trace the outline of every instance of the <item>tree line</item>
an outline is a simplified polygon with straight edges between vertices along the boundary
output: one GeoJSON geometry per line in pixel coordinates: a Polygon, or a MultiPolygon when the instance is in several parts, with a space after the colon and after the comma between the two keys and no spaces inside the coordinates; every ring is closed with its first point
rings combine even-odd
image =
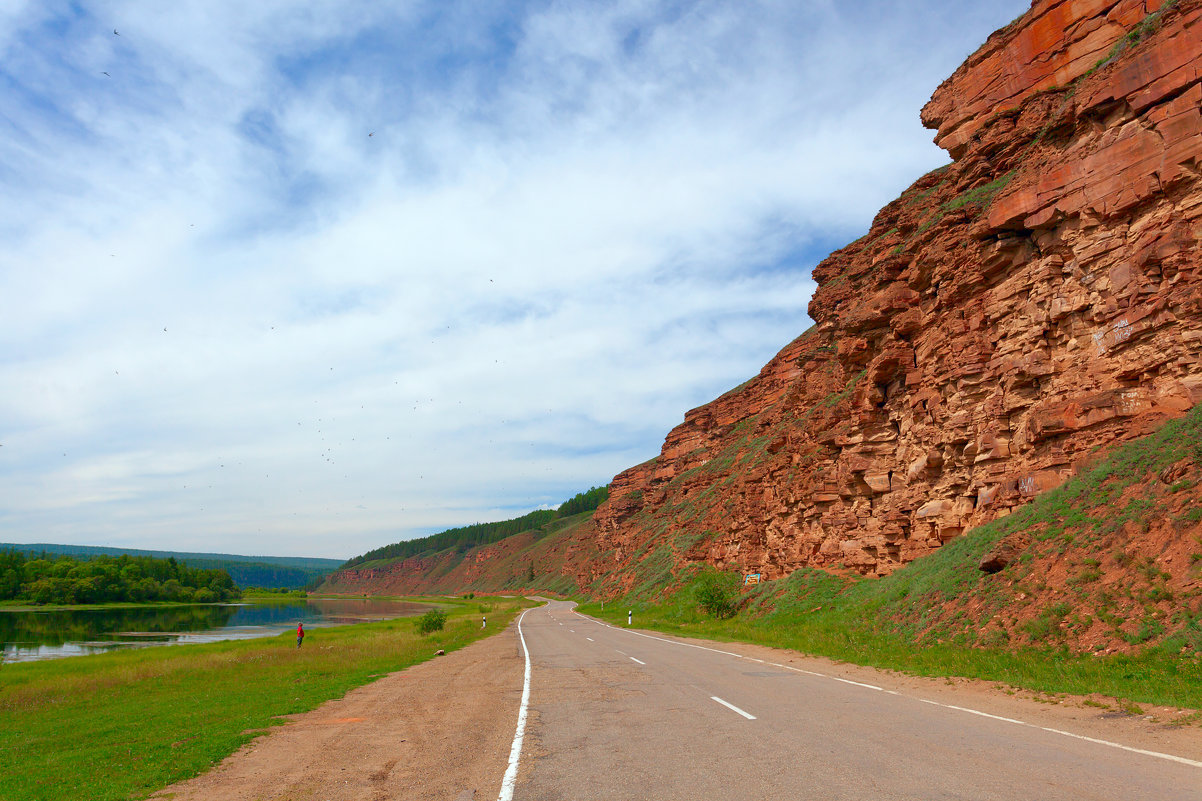
{"type": "Polygon", "coordinates": [[[558,517],[566,517],[588,511],[593,511],[608,498],[608,486],[594,487],[587,491],[578,494],[561,504],[558,510],[558,517]]]}
{"type": "Polygon", "coordinates": [[[147,556],[159,559],[175,558],[178,563],[197,568],[226,571],[238,586],[302,588],[310,584],[320,584],[324,576],[340,565],[337,560],[299,557],[247,557],[229,554],[190,553],[154,550],[127,549],[98,546],[66,545],[44,543],[27,545],[0,543],[0,550],[10,549],[20,551],[29,556],[41,556],[49,558],[62,554],[87,561],[101,555],[119,556],[126,552],[131,556],[147,556]]]}
{"type": "Polygon", "coordinates": [[[594,487],[562,503],[557,510],[537,510],[517,518],[490,523],[479,523],[469,526],[454,528],[426,537],[387,545],[348,560],[340,569],[347,569],[369,562],[388,559],[402,559],[454,549],[464,552],[471,548],[494,543],[520,533],[541,527],[557,519],[595,510],[608,496],[608,487],[594,487]]]}
{"type": "Polygon", "coordinates": [[[142,556],[100,556],[86,560],[46,554],[31,556],[15,550],[0,551],[0,600],[16,600],[42,604],[67,604],[162,601],[209,603],[240,598],[240,591],[226,571],[191,567],[172,558],[164,559],[142,556]]]}

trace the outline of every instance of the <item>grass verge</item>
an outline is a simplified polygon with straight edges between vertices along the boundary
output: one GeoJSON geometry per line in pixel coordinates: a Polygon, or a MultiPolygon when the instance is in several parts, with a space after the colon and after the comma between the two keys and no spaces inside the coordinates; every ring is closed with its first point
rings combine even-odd
{"type": "Polygon", "coordinates": [[[528,602],[518,598],[490,599],[490,628],[479,628],[480,599],[461,601],[435,599],[449,613],[446,628],[423,638],[415,632],[416,618],[310,630],[300,651],[290,633],[276,638],[136,650],[42,662],[4,665],[0,675],[0,799],[51,801],[138,799],[168,785],[200,774],[289,715],[305,712],[385,674],[425,661],[439,649],[453,651],[504,628],[528,602]]]}

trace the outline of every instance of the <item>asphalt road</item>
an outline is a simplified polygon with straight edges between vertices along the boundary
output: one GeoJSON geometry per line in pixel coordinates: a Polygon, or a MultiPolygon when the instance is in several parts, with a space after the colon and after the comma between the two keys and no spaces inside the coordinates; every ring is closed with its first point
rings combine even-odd
{"type": "Polygon", "coordinates": [[[603,624],[575,614],[570,603],[554,602],[526,614],[521,625],[531,662],[529,723],[513,796],[518,801],[587,801],[603,799],[844,800],[935,799],[1151,801],[1202,800],[1202,754],[1148,754],[1015,720],[1003,720],[916,694],[816,673],[787,664],[603,624]]]}

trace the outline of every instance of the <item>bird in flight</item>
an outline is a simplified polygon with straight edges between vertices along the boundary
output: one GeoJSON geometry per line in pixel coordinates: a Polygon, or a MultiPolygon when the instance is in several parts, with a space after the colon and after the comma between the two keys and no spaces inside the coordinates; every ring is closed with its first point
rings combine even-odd
{"type": "Polygon", "coordinates": [[[105,76],[111,77],[111,75],[106,71],[102,72],[105,76]]]}
{"type": "Polygon", "coordinates": [[[114,28],[113,34],[118,36],[120,35],[118,31],[115,29],[114,28]]]}
{"type": "Polygon", "coordinates": [[[371,132],[367,135],[370,137],[374,136],[374,132],[371,132]]]}

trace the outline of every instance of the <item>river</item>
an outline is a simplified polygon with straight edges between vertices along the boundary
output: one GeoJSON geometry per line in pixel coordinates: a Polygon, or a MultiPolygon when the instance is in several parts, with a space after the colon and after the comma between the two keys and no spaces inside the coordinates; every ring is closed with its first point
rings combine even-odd
{"type": "Polygon", "coordinates": [[[412,602],[367,599],[334,599],[316,598],[282,602],[194,605],[162,607],[158,606],[108,609],[0,610],[0,644],[3,663],[33,661],[77,656],[125,648],[183,644],[274,636],[293,628],[302,620],[307,629],[418,615],[434,607],[412,602]]]}

